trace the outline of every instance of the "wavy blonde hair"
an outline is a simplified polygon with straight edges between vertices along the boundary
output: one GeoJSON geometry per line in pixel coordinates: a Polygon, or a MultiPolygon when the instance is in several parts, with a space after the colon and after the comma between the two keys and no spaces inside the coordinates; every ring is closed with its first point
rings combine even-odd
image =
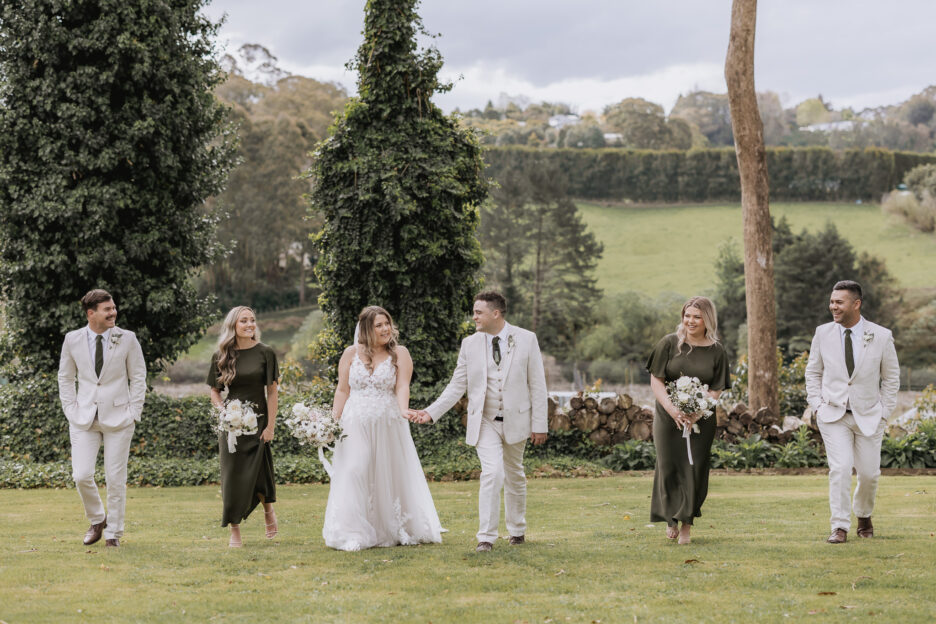
{"type": "MultiPolygon", "coordinates": [[[[249,306],[238,306],[231,309],[226,316],[221,328],[218,341],[217,356],[217,366],[219,373],[218,381],[225,386],[229,385],[236,375],[236,362],[237,358],[236,339],[236,325],[241,312],[248,311],[256,317],[255,312],[249,306]]],[[[260,329],[258,325],[253,338],[256,342],[260,342],[260,329]]]]}
{"type": "Polygon", "coordinates": [[[366,357],[365,366],[373,374],[373,356],[378,343],[375,327],[377,317],[383,314],[391,325],[391,336],[386,346],[390,356],[393,366],[397,367],[397,358],[396,349],[398,345],[399,333],[398,329],[389,313],[380,306],[368,306],[361,311],[358,321],[359,327],[358,344],[366,357]]]}
{"type": "MultiPolygon", "coordinates": [[[[680,321],[676,329],[676,334],[678,339],[677,348],[677,352],[681,353],[682,346],[687,343],[687,332],[683,323],[683,319],[687,308],[692,307],[699,309],[705,326],[705,336],[714,343],[718,343],[717,324],[717,314],[715,305],[709,298],[702,296],[696,296],[689,299],[682,308],[680,317],[680,321]]],[[[693,347],[689,343],[689,353],[693,347]]]]}

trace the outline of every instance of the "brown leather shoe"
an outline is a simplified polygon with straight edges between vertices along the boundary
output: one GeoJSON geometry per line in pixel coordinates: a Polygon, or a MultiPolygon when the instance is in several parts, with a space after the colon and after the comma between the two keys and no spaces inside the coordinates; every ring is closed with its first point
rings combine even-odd
{"type": "Polygon", "coordinates": [[[95,543],[101,539],[103,531],[107,524],[106,517],[103,522],[90,525],[83,539],[83,545],[90,545],[95,543]]]}
{"type": "Polygon", "coordinates": [[[490,552],[493,548],[493,543],[483,541],[478,543],[476,548],[476,552],[490,552]]]}
{"type": "Polygon", "coordinates": [[[117,538],[110,538],[112,539],[107,539],[105,543],[106,547],[108,547],[119,548],[120,546],[119,539],[117,538]]]}
{"type": "Polygon", "coordinates": [[[858,518],[858,524],[857,533],[858,537],[863,538],[872,538],[874,534],[873,529],[873,525],[870,516],[866,518],[858,518]]]}
{"type": "Polygon", "coordinates": [[[520,545],[525,543],[525,538],[524,534],[519,536],[509,536],[509,545],[520,545]]]}
{"type": "Polygon", "coordinates": [[[845,543],[847,538],[847,531],[841,528],[837,528],[832,531],[830,536],[827,540],[828,543],[833,544],[838,544],[845,543]]]}

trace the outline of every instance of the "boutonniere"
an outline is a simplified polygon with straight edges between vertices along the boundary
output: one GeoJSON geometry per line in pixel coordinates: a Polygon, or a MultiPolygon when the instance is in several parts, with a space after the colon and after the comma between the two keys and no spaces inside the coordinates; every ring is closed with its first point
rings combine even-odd
{"type": "Polygon", "coordinates": [[[866,347],[873,341],[874,337],[874,333],[869,330],[865,330],[862,337],[863,346],[866,347]]]}
{"type": "Polygon", "coordinates": [[[109,339],[109,350],[116,348],[120,343],[122,337],[122,333],[112,333],[109,339]]]}
{"type": "Polygon", "coordinates": [[[512,334],[508,336],[507,344],[508,346],[508,353],[514,348],[515,344],[515,340],[513,335],[512,334]]]}

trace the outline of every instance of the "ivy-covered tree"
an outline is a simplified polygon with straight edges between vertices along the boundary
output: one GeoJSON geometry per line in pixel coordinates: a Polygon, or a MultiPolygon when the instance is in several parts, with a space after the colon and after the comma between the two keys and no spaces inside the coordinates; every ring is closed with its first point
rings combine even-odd
{"type": "Polygon", "coordinates": [[[218,28],[198,12],[206,0],[135,0],[25,0],[0,3],[0,287],[8,315],[2,358],[7,365],[18,357],[18,375],[56,367],[64,333],[85,322],[78,301],[87,290],[98,287],[111,291],[119,308],[119,324],[136,331],[149,366],[170,360],[193,343],[210,321],[207,302],[197,297],[191,281],[193,270],[215,256],[214,221],[204,208],[204,200],[221,189],[233,152],[223,110],[211,92],[222,76],[214,59],[212,41],[218,28]]]}
{"type": "Polygon", "coordinates": [[[319,343],[319,354],[335,365],[342,347],[349,344],[359,311],[369,303],[384,306],[395,318],[415,363],[416,389],[449,378],[460,341],[467,329],[466,322],[479,283],[476,277],[483,260],[475,234],[479,206],[488,193],[479,143],[471,130],[462,128],[455,116],[447,116],[430,100],[433,94],[451,89],[436,78],[443,61],[435,47],[417,52],[416,34],[424,31],[416,10],[417,0],[368,0],[365,10],[364,40],[349,68],[359,71],[358,96],[349,101],[326,140],[317,147],[309,173],[312,181],[311,210],[325,222],[316,239],[320,254],[316,269],[322,291],[319,301],[327,323],[319,343]]]}

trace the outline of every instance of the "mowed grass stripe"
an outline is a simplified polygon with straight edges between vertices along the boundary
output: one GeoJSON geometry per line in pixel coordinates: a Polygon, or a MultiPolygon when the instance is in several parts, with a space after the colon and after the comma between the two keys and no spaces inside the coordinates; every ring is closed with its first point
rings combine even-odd
{"type": "MultiPolygon", "coordinates": [[[[686,296],[711,292],[715,282],[714,264],[720,245],[730,237],[741,244],[742,218],[740,205],[650,206],[604,206],[580,201],[578,205],[588,227],[605,246],[604,255],[597,269],[598,284],[609,295],[633,290],[653,297],[664,292],[674,292],[686,296]]],[[[879,205],[831,203],[777,203],[770,206],[776,220],[785,215],[796,233],[805,228],[814,233],[832,221],[857,252],[865,251],[885,259],[888,268],[904,288],[913,289],[936,288],[936,236],[912,229],[896,217],[884,214],[879,205]]]]}
{"type": "Polygon", "coordinates": [[[664,538],[664,526],[647,522],[652,475],[633,474],[597,479],[538,479],[529,481],[528,545],[512,548],[500,539],[491,554],[475,554],[477,482],[430,483],[443,524],[449,529],[441,544],[340,553],[325,548],[320,535],[328,486],[281,486],[277,505],[281,535],[273,543],[262,538],[262,516],[251,517],[244,525],[245,548],[227,549],[227,532],[216,525],[220,506],[217,487],[130,489],[124,547],[118,552],[79,544],[84,528],[77,494],[71,490],[5,491],[0,524],[0,620],[12,622],[254,621],[325,622],[632,622],[705,621],[718,622],[844,620],[858,615],[882,621],[932,622],[936,572],[936,477],[883,477],[879,491],[874,540],[851,539],[843,547],[823,544],[828,530],[827,476],[729,476],[715,473],[703,517],[697,520],[692,544],[682,548],[664,538]]]}

